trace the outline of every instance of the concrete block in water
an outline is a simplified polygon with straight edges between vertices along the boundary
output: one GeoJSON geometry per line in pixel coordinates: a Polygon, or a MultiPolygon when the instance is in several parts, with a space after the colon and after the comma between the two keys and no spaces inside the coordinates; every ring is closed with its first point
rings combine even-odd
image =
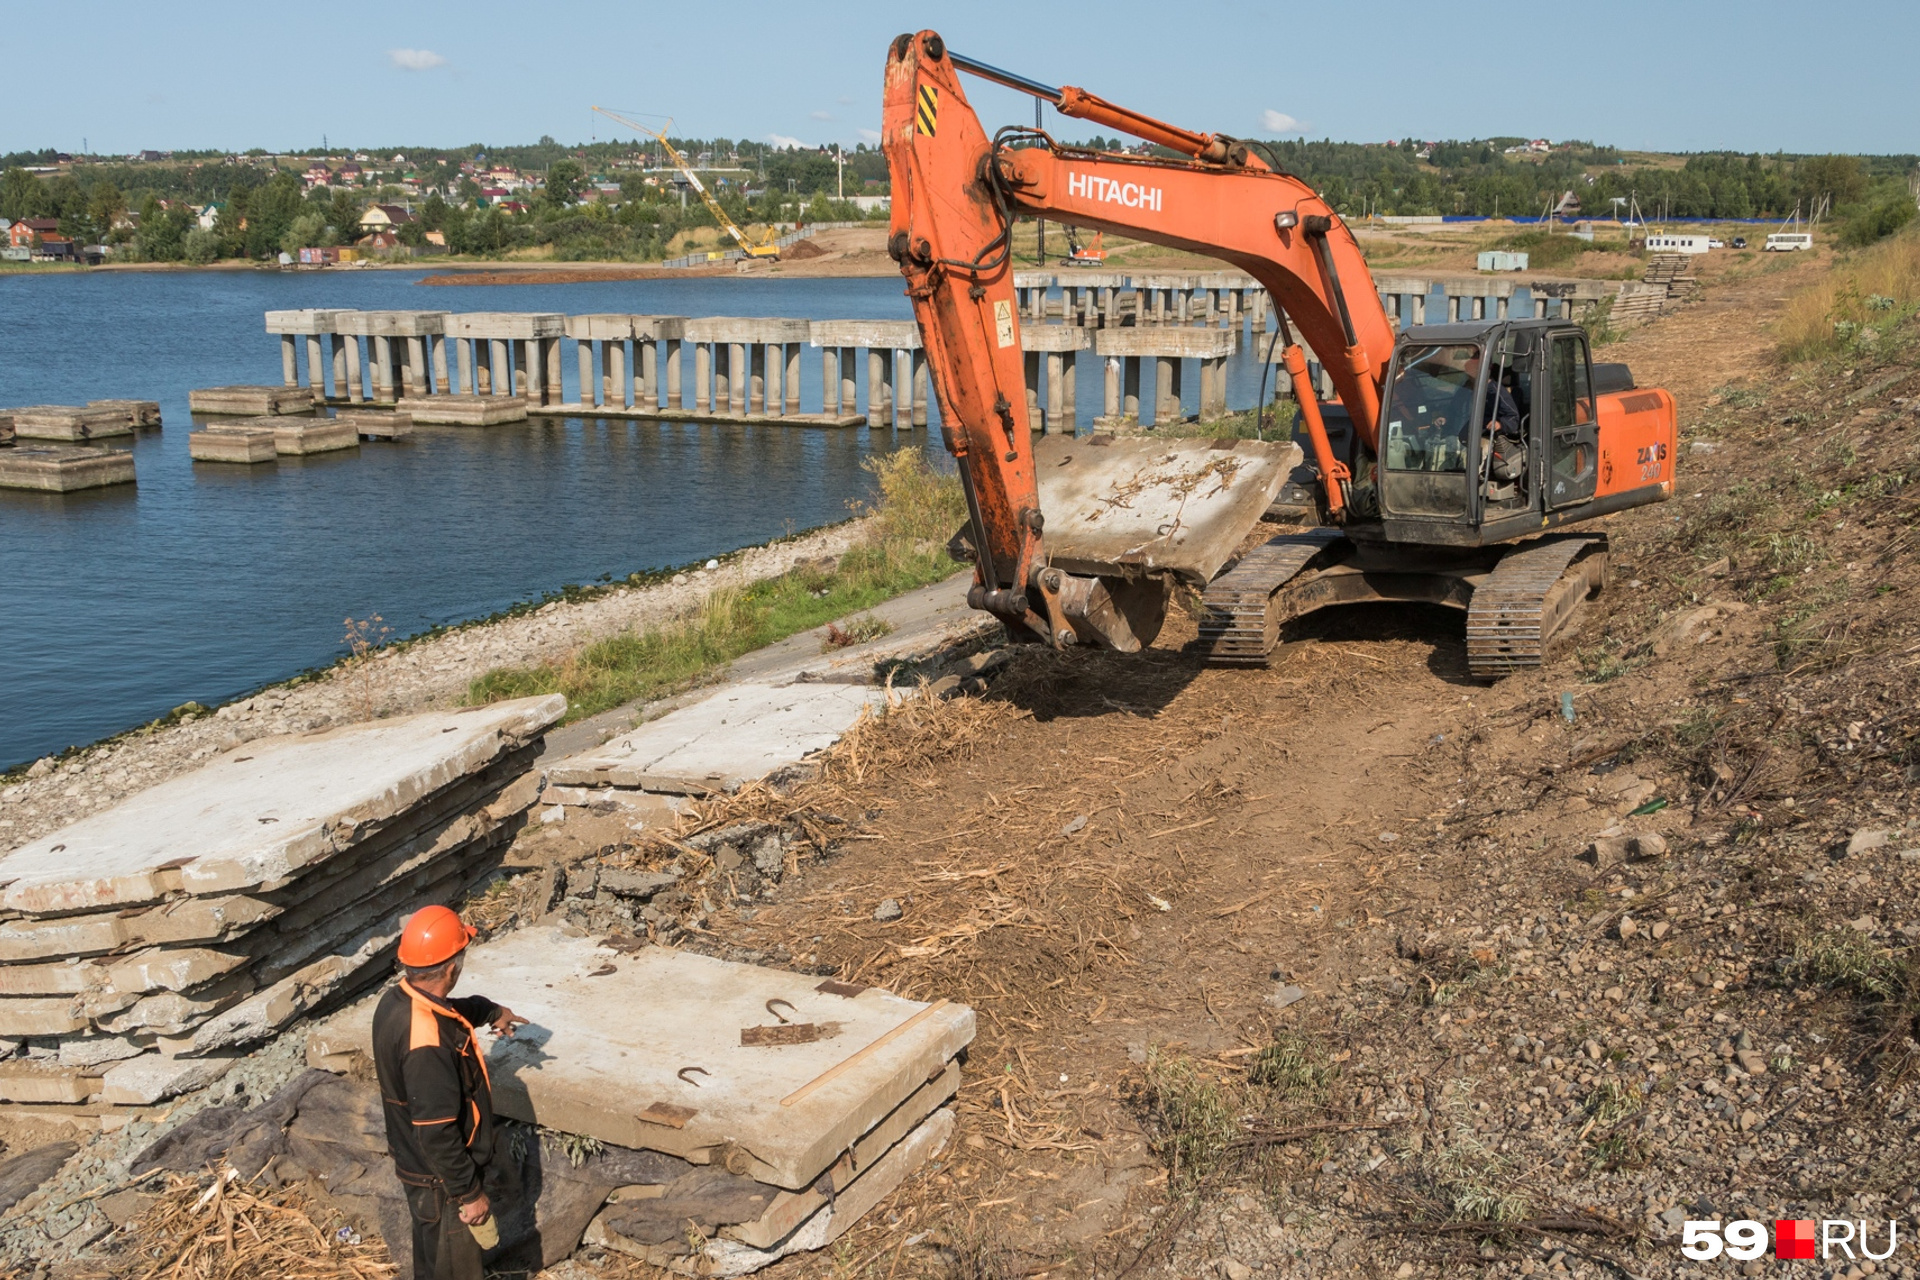
{"type": "Polygon", "coordinates": [[[95,439],[133,434],[133,423],[127,411],[113,407],[80,407],[44,405],[11,409],[15,433],[18,438],[78,443],[95,439]]]}
{"type": "Polygon", "coordinates": [[[214,415],[269,416],[311,413],[317,402],[312,388],[275,386],[226,386],[191,390],[189,394],[189,406],[192,413],[214,415]]]}
{"type": "Polygon", "coordinates": [[[921,348],[921,339],[917,322],[910,321],[831,320],[810,322],[807,341],[814,347],[861,347],[877,350],[917,350],[921,348]]]}
{"type": "Polygon", "coordinates": [[[157,427],[162,425],[160,407],[157,401],[128,399],[105,399],[90,401],[87,407],[93,409],[124,411],[128,416],[131,425],[137,427],[157,427]]]}
{"type": "Polygon", "coordinates": [[[298,310],[270,310],[265,313],[265,331],[270,334],[283,335],[323,335],[346,331],[335,329],[336,317],[341,313],[331,310],[302,309],[298,310]]]}
{"type": "Polygon", "coordinates": [[[1088,349],[1091,345],[1089,329],[1075,325],[1029,324],[1022,326],[1020,333],[1022,350],[1030,352],[1072,352],[1088,349]]]}
{"type": "Polygon", "coordinates": [[[0,452],[0,487],[62,493],[88,489],[135,483],[133,453],[123,450],[51,445],[19,446],[0,452]]]}
{"type": "Polygon", "coordinates": [[[316,734],[257,740],[217,755],[203,768],[168,781],[0,857],[0,907],[30,914],[77,912],[152,902],[178,892],[200,895],[229,893],[289,879],[367,838],[432,795],[543,733],[565,712],[565,697],[550,695],[449,712],[437,712],[352,725],[316,734]]]}
{"type": "Polygon", "coordinates": [[[407,414],[413,423],[470,426],[492,425],[526,420],[528,416],[528,399],[523,396],[454,395],[403,397],[397,402],[396,409],[407,414]]]}
{"type": "Polygon", "coordinates": [[[215,427],[188,434],[189,455],[194,461],[248,464],[271,462],[277,457],[278,451],[275,444],[275,430],[271,427],[215,427]]]}
{"type": "Polygon", "coordinates": [[[166,1057],[156,1053],[125,1060],[108,1067],[101,1076],[103,1100],[109,1103],[124,1105],[148,1105],[209,1085],[220,1079],[239,1059],[232,1057],[213,1057],[190,1059],[166,1057]]]}
{"type": "Polygon", "coordinates": [[[0,413],[0,448],[11,447],[15,442],[16,436],[11,415],[0,413]]]}
{"type": "Polygon", "coordinates": [[[684,707],[599,746],[557,762],[549,768],[549,782],[560,786],[632,788],[693,795],[732,790],[830,747],[870,707],[885,705],[886,691],[870,687],[831,683],[778,685],[745,683],[726,687],[698,703],[684,707]]]}
{"type": "MultiPolygon", "coordinates": [[[[842,1154],[944,1070],[974,1036],[974,1015],[968,1007],[943,1002],[922,1004],[870,987],[848,997],[821,990],[818,977],[733,963],[657,946],[625,955],[552,927],[535,926],[472,947],[461,988],[506,1002],[531,1023],[510,1038],[493,1039],[488,1053],[496,1110],[515,1119],[594,1137],[611,1144],[703,1160],[727,1150],[741,1154],[745,1175],[791,1191],[810,1187],[842,1154]],[[792,1003],[795,1021],[840,1023],[839,1034],[808,1043],[769,1048],[741,1046],[740,1029],[772,1022],[765,1003],[776,998],[792,1003]],[[696,1063],[708,1072],[691,1080],[678,1073],[696,1063]]],[[[333,1061],[353,1049],[365,1054],[371,1026],[352,1010],[316,1029],[308,1050],[333,1061]]]]}
{"type": "Polygon", "coordinates": [[[1211,327],[1149,326],[1133,328],[1118,327],[1099,330],[1094,342],[1094,350],[1101,356],[1221,359],[1232,355],[1235,339],[1235,331],[1211,327]]]}
{"type": "Polygon", "coordinates": [[[277,452],[282,455],[296,456],[359,448],[359,434],[354,424],[333,419],[319,418],[279,424],[274,429],[274,441],[277,452]]]}
{"type": "Polygon", "coordinates": [[[556,338],[565,336],[566,316],[561,313],[530,313],[477,312],[473,313],[443,313],[443,330],[448,337],[511,340],[528,340],[540,338],[556,338]]]}
{"type": "Polygon", "coordinates": [[[333,422],[351,424],[362,440],[397,440],[412,435],[412,417],[410,413],[386,411],[349,411],[335,413],[333,422]]]}

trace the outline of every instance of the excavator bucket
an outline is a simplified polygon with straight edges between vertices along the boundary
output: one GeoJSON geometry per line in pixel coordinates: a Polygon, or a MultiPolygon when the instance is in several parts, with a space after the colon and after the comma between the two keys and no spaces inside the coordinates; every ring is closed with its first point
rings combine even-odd
{"type": "Polygon", "coordinates": [[[1271,503],[1283,482],[1302,459],[1300,447],[1288,441],[1093,436],[1078,438],[1048,436],[1035,447],[1034,456],[1048,565],[1073,575],[1133,582],[1148,578],[1179,580],[1202,589],[1228,560],[1271,503]]]}

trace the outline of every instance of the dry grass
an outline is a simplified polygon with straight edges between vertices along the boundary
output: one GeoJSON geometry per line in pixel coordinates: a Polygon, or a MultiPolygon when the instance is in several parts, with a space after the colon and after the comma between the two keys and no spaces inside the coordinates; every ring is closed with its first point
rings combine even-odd
{"type": "Polygon", "coordinates": [[[1920,304],[1920,227],[1913,228],[1837,262],[1827,278],[1787,300],[1775,327],[1780,357],[1787,361],[1815,359],[1875,341],[1878,336],[1920,304]]]}
{"type": "Polygon", "coordinates": [[[251,1280],[269,1276],[287,1280],[388,1280],[398,1272],[377,1236],[364,1241],[341,1222],[312,1205],[297,1186],[269,1188],[241,1182],[233,1169],[224,1167],[212,1178],[173,1177],[166,1191],[132,1226],[138,1245],[115,1276],[141,1280],[251,1280]]]}

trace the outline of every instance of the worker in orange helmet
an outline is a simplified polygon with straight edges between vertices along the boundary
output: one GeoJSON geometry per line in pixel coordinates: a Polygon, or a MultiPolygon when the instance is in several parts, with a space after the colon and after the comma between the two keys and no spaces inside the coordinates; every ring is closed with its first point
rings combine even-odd
{"type": "Polygon", "coordinates": [[[465,951],[476,932],[446,906],[429,906],[414,913],[405,925],[398,952],[401,979],[379,1000],[373,1019],[373,1045],[377,1078],[382,1094],[389,1149],[408,1200],[413,1226],[413,1273],[416,1280],[482,1280],[482,1251],[499,1240],[486,1185],[493,1163],[495,1136],[488,1070],[474,1027],[486,1023],[503,1038],[527,1021],[483,996],[450,997],[461,975],[465,951]]]}

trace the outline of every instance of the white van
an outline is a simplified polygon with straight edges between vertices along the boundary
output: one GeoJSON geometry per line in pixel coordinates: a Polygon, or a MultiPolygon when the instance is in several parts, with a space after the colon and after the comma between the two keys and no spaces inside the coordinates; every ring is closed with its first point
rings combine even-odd
{"type": "Polygon", "coordinates": [[[1813,237],[1806,233],[1774,233],[1767,236],[1762,251],[1793,251],[1813,248],[1813,237]]]}

